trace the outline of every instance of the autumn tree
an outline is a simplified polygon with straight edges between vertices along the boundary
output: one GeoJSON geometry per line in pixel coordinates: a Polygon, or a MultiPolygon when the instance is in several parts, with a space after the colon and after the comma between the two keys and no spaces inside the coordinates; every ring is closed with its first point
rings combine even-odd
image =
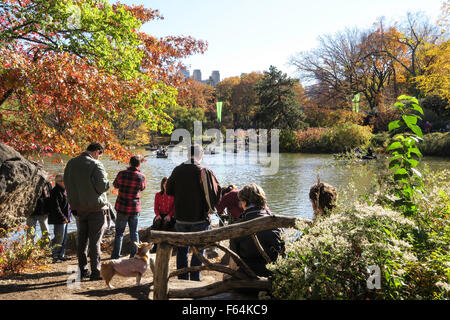
{"type": "Polygon", "coordinates": [[[222,122],[229,127],[235,127],[234,119],[236,118],[236,114],[237,110],[233,104],[232,97],[233,93],[233,89],[241,82],[241,78],[237,76],[233,77],[226,78],[219,82],[216,86],[216,97],[217,101],[223,102],[222,115],[222,122]]]}
{"type": "Polygon", "coordinates": [[[433,44],[427,44],[424,54],[429,62],[429,64],[424,67],[423,74],[414,78],[418,88],[423,91],[427,95],[438,95],[450,102],[450,18],[450,1],[443,2],[441,17],[438,20],[438,27],[441,28],[441,34],[438,40],[433,44]]]}
{"type": "Polygon", "coordinates": [[[178,96],[178,104],[187,108],[201,108],[206,112],[214,110],[215,105],[214,88],[210,85],[199,82],[194,80],[192,78],[188,79],[183,82],[183,88],[184,94],[178,96]]]}
{"type": "Polygon", "coordinates": [[[414,78],[414,80],[417,84],[418,89],[422,90],[427,95],[435,94],[447,99],[450,101],[450,39],[442,43],[434,45],[429,47],[425,54],[430,60],[430,64],[423,69],[423,74],[414,78]]]}
{"type": "Polygon", "coordinates": [[[362,91],[360,79],[361,75],[359,72],[364,56],[360,46],[362,37],[362,32],[357,29],[348,29],[343,32],[339,32],[333,35],[325,35],[318,38],[319,46],[311,51],[299,53],[291,58],[290,63],[297,68],[300,74],[302,81],[311,85],[312,94],[319,94],[324,104],[332,108],[341,108],[350,105],[352,96],[358,92],[362,91]]]}
{"type": "Polygon", "coordinates": [[[48,150],[72,155],[82,150],[88,142],[94,139],[104,143],[108,151],[117,158],[126,159],[127,153],[115,137],[112,123],[121,116],[130,115],[146,124],[149,129],[168,133],[174,127],[164,110],[166,106],[176,104],[177,91],[174,87],[173,69],[168,67],[174,65],[179,58],[205,49],[204,44],[188,38],[184,41],[180,38],[151,40],[139,31],[140,25],[160,16],[156,10],[145,9],[141,6],[109,5],[105,0],[75,1],[52,0],[48,1],[28,1],[2,0],[0,6],[1,17],[0,26],[0,99],[1,118],[0,139],[26,154],[48,150]]]}
{"type": "MultiPolygon", "coordinates": [[[[350,29],[333,34],[319,37],[319,46],[311,51],[299,53],[291,58],[291,64],[297,68],[303,82],[308,84],[307,89],[307,94],[311,99],[311,104],[318,106],[324,110],[340,108],[350,108],[351,100],[356,93],[360,93],[362,110],[371,114],[386,111],[386,106],[390,106],[403,91],[419,96],[418,88],[415,83],[416,79],[426,72],[431,72],[431,65],[437,52],[429,51],[427,56],[427,48],[431,48],[436,43],[439,32],[434,25],[429,22],[428,18],[420,14],[408,13],[405,19],[398,23],[386,24],[384,18],[378,20],[372,28],[366,30],[350,29]]],[[[435,45],[433,50],[438,50],[435,45]]]]}
{"type": "MultiPolygon", "coordinates": [[[[421,95],[414,79],[424,73],[426,69],[432,61],[431,57],[425,54],[427,46],[436,43],[440,35],[440,31],[438,27],[430,22],[428,17],[420,13],[414,13],[408,12],[404,20],[393,25],[399,32],[392,32],[382,33],[383,41],[387,43],[380,52],[395,60],[400,64],[404,71],[410,87],[410,93],[417,97],[421,95]],[[394,42],[407,48],[406,52],[395,50],[390,50],[388,42],[394,42]]],[[[382,20],[378,23],[382,24],[382,20]]]]}
{"type": "Polygon", "coordinates": [[[0,29],[1,69],[0,106],[2,110],[0,139],[25,154],[47,150],[71,154],[78,151],[95,136],[99,141],[108,142],[109,149],[115,149],[114,141],[111,137],[111,131],[106,119],[107,113],[111,112],[118,103],[116,94],[120,86],[120,82],[134,77],[141,55],[136,49],[138,41],[133,29],[139,27],[141,23],[122,8],[116,10],[100,1],[79,2],[61,1],[12,1],[2,0],[0,8],[1,14],[0,29]]]}
{"type": "Polygon", "coordinates": [[[192,134],[194,134],[194,121],[199,121],[206,122],[205,112],[201,107],[196,107],[186,108],[185,106],[177,105],[172,105],[167,108],[166,112],[171,118],[173,122],[174,129],[184,129],[188,130],[192,134]]]}
{"type": "Polygon", "coordinates": [[[231,104],[233,112],[234,128],[239,128],[248,129],[252,125],[252,121],[255,115],[255,111],[257,108],[257,95],[256,88],[257,84],[263,77],[263,73],[251,72],[253,73],[243,74],[240,78],[239,83],[235,85],[232,89],[231,100],[231,104]]]}

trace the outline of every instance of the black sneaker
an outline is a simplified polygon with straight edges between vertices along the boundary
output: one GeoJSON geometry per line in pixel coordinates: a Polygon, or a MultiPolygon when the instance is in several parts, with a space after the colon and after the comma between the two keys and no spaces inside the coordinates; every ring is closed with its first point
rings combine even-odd
{"type": "Polygon", "coordinates": [[[62,261],[67,261],[72,259],[69,257],[59,257],[58,259],[62,261]]]}
{"type": "Polygon", "coordinates": [[[62,261],[61,259],[57,257],[53,257],[52,259],[52,263],[58,263],[62,261]]]}
{"type": "Polygon", "coordinates": [[[90,277],[91,276],[91,272],[90,271],[86,269],[87,270],[82,270],[81,273],[81,279],[90,277]]]}
{"type": "Polygon", "coordinates": [[[95,274],[91,274],[90,279],[90,281],[94,281],[103,280],[103,279],[100,274],[93,273],[95,274]]]}

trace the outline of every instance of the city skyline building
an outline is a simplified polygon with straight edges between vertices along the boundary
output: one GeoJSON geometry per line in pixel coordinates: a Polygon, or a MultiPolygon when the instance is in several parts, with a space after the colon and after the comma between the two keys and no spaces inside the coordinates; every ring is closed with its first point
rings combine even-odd
{"type": "Polygon", "coordinates": [[[211,77],[210,77],[213,83],[214,88],[216,86],[219,81],[220,83],[220,72],[217,70],[213,70],[215,71],[212,71],[211,77]]]}
{"type": "Polygon", "coordinates": [[[192,74],[193,79],[199,82],[202,82],[201,70],[199,69],[194,69],[193,72],[193,76],[192,74]]]}
{"type": "Polygon", "coordinates": [[[217,70],[212,71],[211,75],[208,79],[204,80],[202,78],[201,70],[199,69],[194,69],[191,77],[190,72],[189,70],[185,68],[181,68],[179,72],[183,75],[184,78],[193,78],[194,80],[202,83],[211,85],[215,87],[221,81],[220,76],[220,72],[217,70]]]}

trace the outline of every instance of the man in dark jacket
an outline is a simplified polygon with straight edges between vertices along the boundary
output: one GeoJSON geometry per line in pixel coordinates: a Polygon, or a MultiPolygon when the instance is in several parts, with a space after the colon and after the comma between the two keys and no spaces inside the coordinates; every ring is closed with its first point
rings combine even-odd
{"type": "MultiPolygon", "coordinates": [[[[168,195],[174,196],[175,202],[175,217],[176,221],[175,228],[177,232],[195,232],[208,230],[210,226],[210,221],[208,213],[209,207],[206,201],[201,181],[201,176],[202,170],[207,170],[211,179],[217,190],[220,198],[220,186],[214,174],[208,168],[204,168],[200,165],[203,155],[203,148],[199,145],[193,145],[188,150],[190,151],[189,160],[176,167],[173,171],[167,182],[166,191],[168,195]]],[[[189,247],[177,247],[177,269],[182,269],[188,267],[188,259],[189,247]]],[[[191,261],[191,267],[196,266],[202,266],[202,262],[194,254],[191,261]]],[[[190,280],[200,281],[200,271],[190,272],[190,280]]],[[[178,277],[180,279],[189,280],[189,276],[186,272],[178,277]]],[[[203,255],[204,249],[199,253],[203,255]]],[[[211,203],[213,208],[216,203],[211,203]]]]}
{"type": "Polygon", "coordinates": [[[64,173],[64,183],[66,188],[69,204],[74,215],[77,214],[78,220],[78,231],[77,248],[78,262],[82,278],[90,277],[90,280],[101,280],[100,270],[101,252],[101,242],[106,224],[106,216],[109,212],[108,202],[106,194],[110,187],[106,171],[103,165],[99,160],[104,151],[104,147],[99,143],[91,143],[86,150],[80,155],[68,161],[64,173]],[[87,257],[88,247],[89,245],[89,252],[91,271],[90,273],[87,267],[88,262],[87,257]]]}
{"type": "Polygon", "coordinates": [[[65,247],[67,236],[67,228],[70,221],[70,211],[65,189],[64,181],[62,173],[55,176],[55,185],[50,194],[49,205],[49,212],[48,223],[54,225],[54,237],[52,240],[51,245],[53,248],[52,253],[53,261],[56,262],[69,260],[65,255],[65,247]]]}

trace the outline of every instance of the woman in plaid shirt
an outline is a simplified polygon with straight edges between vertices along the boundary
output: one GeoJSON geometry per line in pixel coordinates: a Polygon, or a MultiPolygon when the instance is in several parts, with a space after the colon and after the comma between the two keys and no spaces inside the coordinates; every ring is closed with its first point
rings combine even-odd
{"type": "Polygon", "coordinates": [[[130,253],[130,257],[132,257],[136,254],[137,250],[135,242],[139,243],[138,226],[138,221],[141,209],[140,194],[146,187],[146,176],[140,172],[139,167],[142,161],[142,157],[137,155],[130,158],[130,167],[118,173],[113,183],[113,186],[118,189],[118,196],[116,200],[115,207],[118,214],[115,223],[116,234],[115,235],[114,248],[111,257],[113,259],[119,259],[121,251],[123,236],[127,223],[129,227],[131,244],[130,253]]]}

